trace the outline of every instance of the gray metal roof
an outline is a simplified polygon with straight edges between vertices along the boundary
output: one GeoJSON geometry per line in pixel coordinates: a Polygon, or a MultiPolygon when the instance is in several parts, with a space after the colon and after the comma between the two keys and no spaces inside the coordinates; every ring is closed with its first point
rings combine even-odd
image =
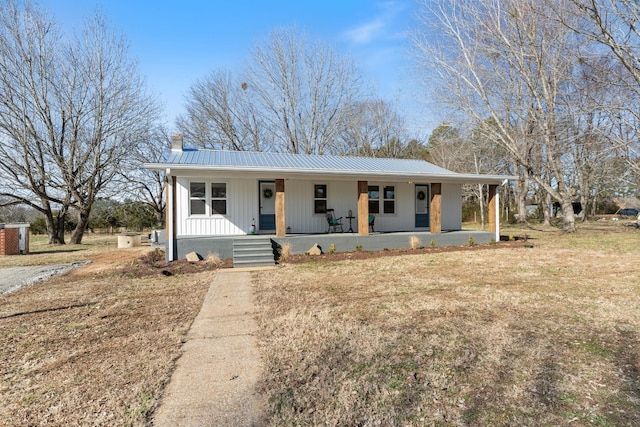
{"type": "Polygon", "coordinates": [[[177,170],[225,171],[242,172],[275,172],[290,175],[322,174],[326,175],[408,177],[439,177],[457,181],[475,181],[482,177],[482,182],[501,180],[510,177],[500,176],[474,175],[458,174],[425,161],[419,160],[346,156],[316,155],[263,152],[232,151],[201,149],[171,150],[164,162],[144,165],[151,169],[160,169],[169,168],[177,170]]]}

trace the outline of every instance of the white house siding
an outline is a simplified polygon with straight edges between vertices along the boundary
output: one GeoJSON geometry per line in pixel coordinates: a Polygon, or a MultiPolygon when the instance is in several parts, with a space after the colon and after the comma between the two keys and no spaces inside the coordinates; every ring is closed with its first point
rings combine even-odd
{"type": "Polygon", "coordinates": [[[458,184],[442,184],[442,230],[460,230],[462,222],[462,187],[458,184]]]}
{"type": "Polygon", "coordinates": [[[176,215],[177,231],[177,236],[202,236],[247,234],[258,210],[258,202],[257,198],[258,184],[256,179],[234,179],[211,177],[191,177],[187,178],[177,178],[176,197],[183,202],[178,204],[179,210],[176,215]],[[189,182],[225,182],[227,186],[227,216],[220,215],[189,216],[189,182]]]}
{"type": "MultiPolygon", "coordinates": [[[[272,179],[205,177],[181,177],[177,179],[176,197],[183,202],[177,204],[180,210],[176,214],[177,232],[178,237],[193,236],[240,235],[249,234],[254,217],[258,225],[259,199],[258,201],[259,181],[267,181],[272,179]],[[189,183],[193,182],[207,182],[207,191],[211,182],[225,182],[227,186],[227,215],[209,215],[189,217],[189,183]]],[[[353,213],[352,228],[356,233],[358,229],[357,218],[357,181],[344,181],[324,180],[320,178],[311,180],[285,180],[285,205],[286,225],[292,233],[323,233],[327,231],[326,214],[315,214],[313,198],[315,184],[327,184],[327,207],[334,209],[336,217],[343,217],[343,228],[345,232],[349,229],[348,213],[350,209],[353,213]]],[[[394,214],[376,214],[375,231],[410,231],[415,229],[415,206],[414,183],[400,182],[370,181],[368,185],[379,185],[381,190],[384,185],[395,185],[396,201],[394,214]]],[[[442,230],[459,230],[461,225],[461,186],[457,184],[442,184],[442,230]]]]}

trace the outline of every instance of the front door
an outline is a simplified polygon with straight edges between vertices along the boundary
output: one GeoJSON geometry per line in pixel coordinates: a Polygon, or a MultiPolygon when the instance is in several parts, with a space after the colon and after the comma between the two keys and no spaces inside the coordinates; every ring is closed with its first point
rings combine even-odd
{"type": "Polygon", "coordinates": [[[275,204],[276,194],[274,181],[259,181],[259,221],[258,228],[261,232],[270,231],[275,231],[276,226],[275,217],[275,204]]]}
{"type": "Polygon", "coordinates": [[[429,203],[430,199],[429,194],[429,185],[415,184],[415,228],[422,228],[430,226],[429,217],[429,203]]]}

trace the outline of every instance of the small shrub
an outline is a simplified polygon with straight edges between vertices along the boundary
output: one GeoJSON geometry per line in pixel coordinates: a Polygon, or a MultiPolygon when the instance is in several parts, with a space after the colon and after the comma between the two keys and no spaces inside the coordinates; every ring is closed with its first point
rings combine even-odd
{"type": "Polygon", "coordinates": [[[496,243],[496,241],[495,237],[492,237],[490,240],[490,244],[493,245],[497,244],[496,243]]]}
{"type": "Polygon", "coordinates": [[[468,240],[468,244],[469,246],[473,246],[475,245],[475,241],[472,235],[470,235],[468,240]]]}
{"type": "Polygon", "coordinates": [[[431,239],[430,244],[431,247],[434,248],[438,245],[437,244],[435,240],[433,239],[431,239]]]}
{"type": "Polygon", "coordinates": [[[409,240],[411,249],[415,250],[419,248],[420,242],[419,238],[416,236],[410,236],[409,240]]]}
{"type": "Polygon", "coordinates": [[[279,255],[279,259],[282,261],[286,261],[291,254],[291,247],[290,243],[286,242],[288,243],[283,243],[280,248],[279,255]]]}
{"type": "Polygon", "coordinates": [[[513,235],[509,235],[508,238],[509,241],[515,241],[515,237],[513,235]]]}
{"type": "Polygon", "coordinates": [[[334,254],[336,250],[335,248],[335,244],[333,243],[331,243],[329,247],[329,252],[330,254],[334,254]]]}
{"type": "Polygon", "coordinates": [[[362,248],[362,244],[356,244],[357,245],[355,247],[356,251],[360,252],[358,251],[362,251],[363,247],[362,248]]]}
{"type": "Polygon", "coordinates": [[[215,253],[211,254],[209,254],[205,261],[208,264],[215,265],[213,266],[218,267],[223,264],[222,263],[222,259],[220,258],[219,254],[215,253]]]}

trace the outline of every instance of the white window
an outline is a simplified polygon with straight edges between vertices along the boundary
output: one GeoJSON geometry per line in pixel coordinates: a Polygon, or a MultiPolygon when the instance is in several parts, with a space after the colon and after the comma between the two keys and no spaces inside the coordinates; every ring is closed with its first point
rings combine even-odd
{"type": "Polygon", "coordinates": [[[189,207],[189,215],[226,215],[227,211],[226,183],[221,183],[215,182],[211,183],[201,182],[189,182],[189,198],[190,202],[189,207]]]}
{"type": "Polygon", "coordinates": [[[206,184],[203,182],[190,182],[190,215],[206,215],[206,184]]]}
{"type": "Polygon", "coordinates": [[[211,202],[212,214],[226,215],[227,211],[226,188],[226,183],[211,183],[211,202]]]}

